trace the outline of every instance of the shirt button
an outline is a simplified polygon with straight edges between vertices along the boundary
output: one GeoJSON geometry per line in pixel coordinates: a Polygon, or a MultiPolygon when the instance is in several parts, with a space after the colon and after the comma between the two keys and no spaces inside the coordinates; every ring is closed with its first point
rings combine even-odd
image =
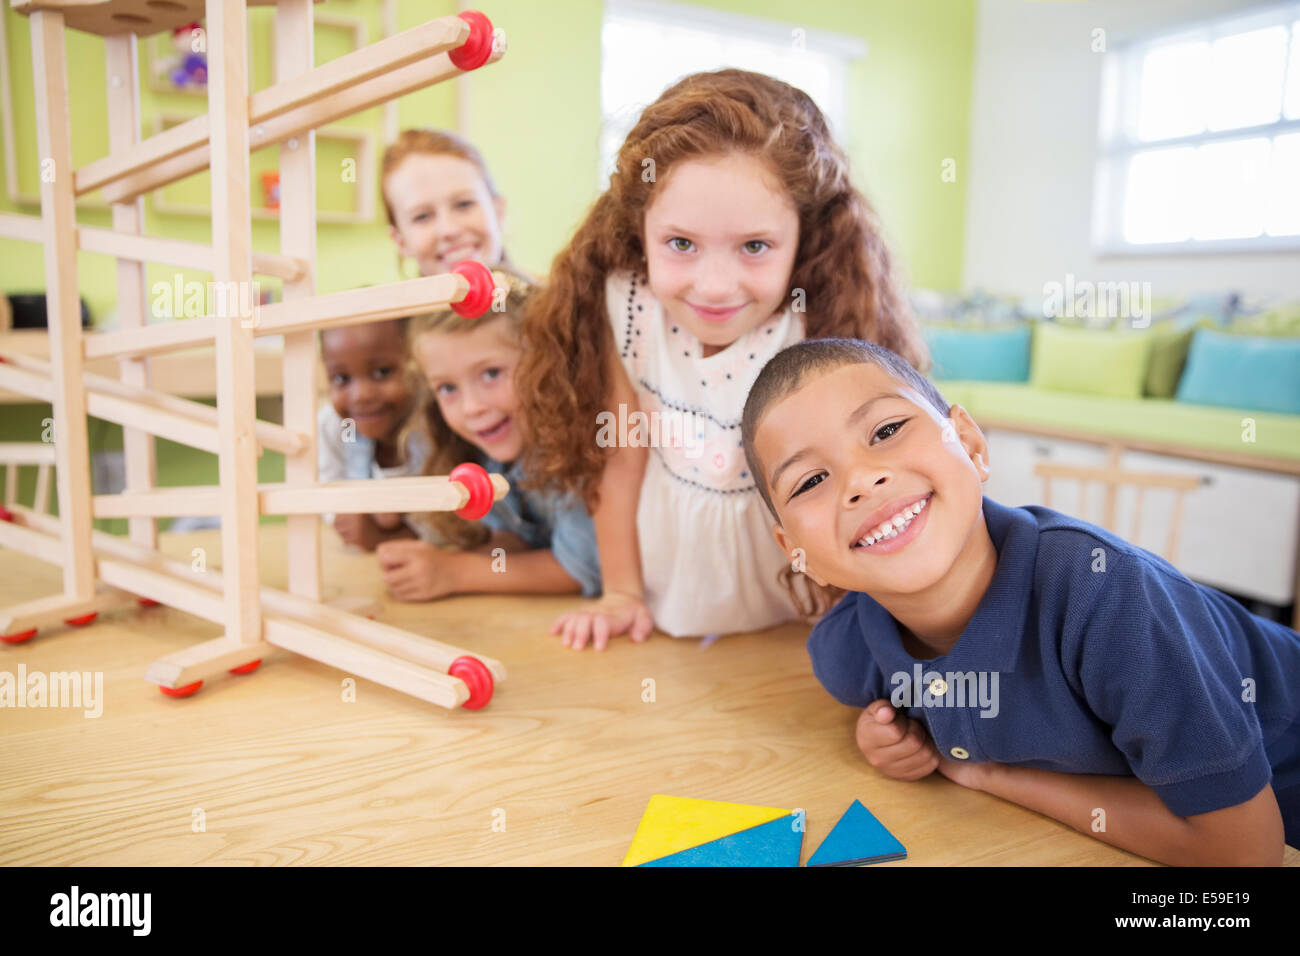
{"type": "Polygon", "coordinates": [[[969,757],[969,752],[960,747],[953,747],[950,751],[951,756],[956,759],[963,760],[969,757]]]}
{"type": "Polygon", "coordinates": [[[945,680],[941,678],[938,678],[929,685],[929,691],[935,698],[942,697],[946,694],[948,686],[945,680]]]}

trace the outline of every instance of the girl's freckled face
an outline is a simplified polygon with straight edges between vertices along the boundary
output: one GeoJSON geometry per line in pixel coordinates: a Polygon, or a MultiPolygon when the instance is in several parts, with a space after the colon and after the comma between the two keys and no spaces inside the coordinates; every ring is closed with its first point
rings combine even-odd
{"type": "Polygon", "coordinates": [[[770,496],[779,517],[778,539],[787,554],[801,547],[809,575],[820,583],[882,596],[915,593],[936,585],[949,573],[981,515],[985,452],[978,429],[954,428],[924,397],[874,364],[851,364],[820,375],[768,408],[755,434],[755,450],[766,472],[770,496]],[[924,499],[925,505],[911,520],[917,527],[897,532],[898,545],[881,538],[895,550],[861,547],[860,540],[908,503],[924,499]]]}
{"type": "Polygon", "coordinates": [[[422,276],[448,273],[457,262],[472,258],[491,267],[499,265],[502,255],[502,237],[505,203],[501,197],[493,198],[477,167],[469,161],[450,155],[413,154],[407,157],[385,177],[383,188],[397,224],[389,230],[402,255],[415,259],[422,276]]]}
{"type": "Polygon", "coordinates": [[[671,169],[646,211],[643,233],[650,291],[663,306],[670,320],[701,341],[705,357],[720,351],[788,306],[786,296],[799,240],[799,218],[792,201],[763,162],[744,154],[729,155],[684,161],[671,169]]]}
{"type": "Polygon", "coordinates": [[[467,332],[428,332],[417,337],[413,347],[415,359],[423,371],[431,392],[447,425],[459,436],[479,448],[491,458],[504,464],[512,463],[522,452],[522,438],[517,420],[518,400],[513,387],[513,374],[521,354],[519,347],[503,333],[502,323],[482,319],[467,332]]]}

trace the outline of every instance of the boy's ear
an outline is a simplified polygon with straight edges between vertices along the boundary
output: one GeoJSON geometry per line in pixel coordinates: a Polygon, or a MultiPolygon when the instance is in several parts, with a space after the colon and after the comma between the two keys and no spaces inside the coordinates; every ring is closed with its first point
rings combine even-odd
{"type": "Polygon", "coordinates": [[[949,411],[949,418],[958,440],[974,465],[982,481],[986,481],[990,475],[989,452],[987,440],[979,426],[965,409],[960,404],[953,404],[949,411]]]}
{"type": "Polygon", "coordinates": [[[773,533],[778,545],[788,557],[792,549],[782,527],[778,524],[773,527],[773,533]]]}
{"type": "MultiPolygon", "coordinates": [[[[774,538],[793,566],[798,547],[788,537],[779,524],[773,527],[774,538]]],[[[827,586],[826,582],[817,576],[815,572],[809,567],[805,556],[803,562],[803,567],[801,572],[823,587],[827,586]]]]}

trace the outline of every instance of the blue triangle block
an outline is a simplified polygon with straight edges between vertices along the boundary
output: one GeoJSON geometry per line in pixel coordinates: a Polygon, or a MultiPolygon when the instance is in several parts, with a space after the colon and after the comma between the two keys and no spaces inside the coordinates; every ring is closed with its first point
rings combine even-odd
{"type": "Polygon", "coordinates": [[[801,850],[803,833],[796,815],[791,815],[655,860],[640,864],[646,867],[797,867],[801,850]]]}
{"type": "Polygon", "coordinates": [[[846,866],[861,865],[905,858],[907,854],[905,847],[888,831],[860,801],[855,800],[812,856],[806,866],[846,866]]]}

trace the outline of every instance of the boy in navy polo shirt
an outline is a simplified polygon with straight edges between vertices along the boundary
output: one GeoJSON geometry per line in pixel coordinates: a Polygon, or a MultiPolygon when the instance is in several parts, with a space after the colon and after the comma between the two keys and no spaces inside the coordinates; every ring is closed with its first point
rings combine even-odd
{"type": "Polygon", "coordinates": [[[864,709],[857,724],[857,742],[871,764],[891,777],[915,781],[937,770],[957,783],[1008,799],[1131,852],[1174,865],[1279,864],[1285,842],[1300,847],[1300,634],[1247,612],[1231,598],[1187,579],[1168,563],[1098,527],[1042,507],[1005,507],[981,495],[990,467],[987,443],[975,422],[895,353],[856,339],[823,339],[791,345],[768,362],[751,389],[742,418],[742,439],[751,472],[777,523],[774,535],[797,569],[841,599],[814,627],[808,645],[816,676],[837,701],[864,709]]]}

